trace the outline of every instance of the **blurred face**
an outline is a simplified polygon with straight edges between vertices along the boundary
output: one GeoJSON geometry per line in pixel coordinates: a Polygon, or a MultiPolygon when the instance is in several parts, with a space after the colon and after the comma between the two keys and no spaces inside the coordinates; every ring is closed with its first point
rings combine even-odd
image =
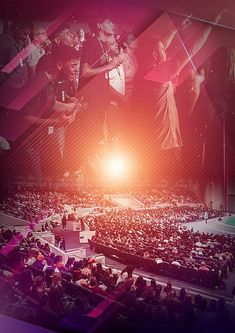
{"type": "Polygon", "coordinates": [[[31,29],[27,27],[17,26],[15,28],[17,35],[20,40],[24,42],[28,41],[31,30],[31,29]]]}
{"type": "Polygon", "coordinates": [[[48,38],[46,30],[44,28],[40,28],[42,29],[37,30],[34,35],[34,38],[40,45],[48,43],[47,42],[48,38]]]}
{"type": "Polygon", "coordinates": [[[111,52],[111,54],[116,55],[120,52],[119,51],[118,44],[117,43],[114,35],[112,35],[108,37],[107,40],[107,44],[108,48],[111,52]]]}
{"type": "Polygon", "coordinates": [[[101,24],[100,22],[98,26],[105,34],[109,35],[113,35],[115,31],[115,25],[111,20],[107,19],[105,19],[101,24]]]}
{"type": "Polygon", "coordinates": [[[128,34],[127,43],[127,47],[131,49],[137,49],[138,45],[138,41],[137,40],[134,36],[135,35],[130,34],[129,36],[128,34]]]}
{"type": "Polygon", "coordinates": [[[75,36],[73,32],[68,28],[66,28],[61,32],[60,37],[59,35],[56,39],[56,41],[59,43],[73,47],[75,44],[75,36]]]}
{"type": "Polygon", "coordinates": [[[78,59],[74,59],[67,62],[62,65],[62,69],[67,79],[71,81],[75,79],[78,73],[79,69],[79,61],[78,59]]]}
{"type": "Polygon", "coordinates": [[[79,35],[75,32],[73,32],[74,36],[74,45],[80,44],[79,43],[79,35]]]}

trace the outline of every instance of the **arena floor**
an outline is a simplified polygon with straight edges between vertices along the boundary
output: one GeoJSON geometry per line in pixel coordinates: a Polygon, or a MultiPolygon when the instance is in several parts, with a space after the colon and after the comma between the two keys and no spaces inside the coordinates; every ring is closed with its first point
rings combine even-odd
{"type": "Polygon", "coordinates": [[[191,222],[183,224],[189,229],[193,228],[195,232],[196,231],[208,233],[213,233],[228,234],[235,235],[235,215],[231,215],[233,216],[226,216],[222,218],[221,217],[221,221],[218,220],[218,218],[213,219],[209,219],[206,224],[205,220],[201,221],[191,222]]]}

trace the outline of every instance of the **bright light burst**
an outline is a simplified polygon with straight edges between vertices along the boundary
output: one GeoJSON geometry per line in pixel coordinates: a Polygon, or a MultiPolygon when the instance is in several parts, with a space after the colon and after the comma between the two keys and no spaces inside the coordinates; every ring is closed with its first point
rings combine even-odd
{"type": "Polygon", "coordinates": [[[128,170],[128,166],[127,162],[124,157],[119,154],[114,154],[116,155],[112,155],[106,159],[105,164],[105,171],[109,177],[116,178],[120,178],[126,175],[128,170]]]}

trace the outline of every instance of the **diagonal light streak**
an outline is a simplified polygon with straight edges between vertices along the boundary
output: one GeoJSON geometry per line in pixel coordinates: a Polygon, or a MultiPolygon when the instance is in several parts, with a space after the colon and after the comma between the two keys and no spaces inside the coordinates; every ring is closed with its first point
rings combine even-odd
{"type": "MultiPolygon", "coordinates": [[[[31,140],[34,141],[38,140],[37,139],[37,137],[33,138],[34,134],[33,134],[26,139],[23,144],[31,140]]],[[[16,167],[17,165],[17,157],[19,157],[20,153],[20,147],[18,150],[18,154],[14,154],[16,155],[14,157],[15,161],[14,163],[16,167]]],[[[145,31],[143,31],[141,35],[142,35],[147,33],[149,28],[155,24],[158,19],[151,24],[151,26],[147,27],[145,31]]],[[[188,54],[187,48],[186,48],[184,43],[181,38],[180,38],[182,46],[187,54],[188,54]]],[[[48,150],[48,161],[50,161],[54,158],[53,157],[48,150]]],[[[67,142],[67,145],[73,144],[72,140],[69,142],[67,142]]],[[[37,131],[39,132],[41,127],[45,125],[40,125],[37,131]]],[[[196,70],[196,68],[192,61],[193,68],[196,70]]],[[[84,88],[78,93],[82,94],[84,88]]],[[[30,162],[29,161],[27,165],[29,166],[30,162]]],[[[191,58],[189,56],[189,58],[191,62],[191,58]]],[[[94,98],[98,98],[96,97],[94,96],[94,98]]],[[[89,86],[89,82],[88,85],[86,86],[89,86]]],[[[94,65],[93,63],[92,67],[94,65]]],[[[93,77],[92,81],[94,79],[93,77]]],[[[88,88],[86,87],[85,87],[86,89],[88,88]]]]}

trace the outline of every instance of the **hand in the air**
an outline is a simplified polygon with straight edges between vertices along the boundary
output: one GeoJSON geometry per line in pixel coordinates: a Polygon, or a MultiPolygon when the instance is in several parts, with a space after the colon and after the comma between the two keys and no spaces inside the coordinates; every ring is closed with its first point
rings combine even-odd
{"type": "Polygon", "coordinates": [[[189,15],[185,18],[181,24],[181,30],[185,30],[190,24],[191,26],[191,20],[190,19],[192,16],[192,14],[189,15]]]}
{"type": "Polygon", "coordinates": [[[223,15],[229,11],[228,9],[224,9],[219,13],[218,13],[213,21],[214,26],[215,25],[220,21],[221,21],[222,17],[222,15],[223,15]]]}

